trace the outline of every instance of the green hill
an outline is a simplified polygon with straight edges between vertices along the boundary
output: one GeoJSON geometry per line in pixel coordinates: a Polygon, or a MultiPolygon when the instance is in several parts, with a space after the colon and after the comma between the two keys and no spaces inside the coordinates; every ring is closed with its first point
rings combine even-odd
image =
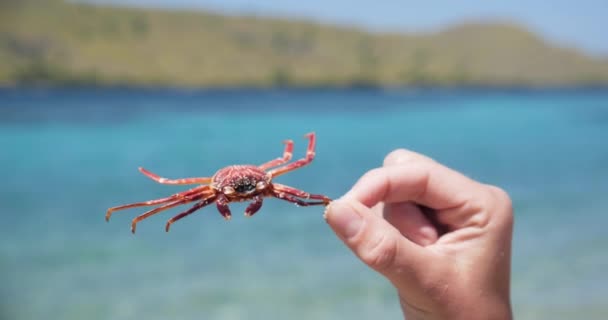
{"type": "Polygon", "coordinates": [[[551,86],[564,85],[608,85],[608,60],[589,57],[573,49],[558,48],[546,43],[539,37],[515,25],[482,23],[461,25],[433,34],[370,33],[359,29],[333,26],[304,21],[293,21],[271,18],[223,16],[214,13],[142,9],[77,4],[57,0],[39,1],[2,0],[0,4],[0,85],[40,83],[61,84],[208,86],[262,86],[281,85],[304,86],[399,85],[488,85],[492,86],[529,85],[551,86]]]}

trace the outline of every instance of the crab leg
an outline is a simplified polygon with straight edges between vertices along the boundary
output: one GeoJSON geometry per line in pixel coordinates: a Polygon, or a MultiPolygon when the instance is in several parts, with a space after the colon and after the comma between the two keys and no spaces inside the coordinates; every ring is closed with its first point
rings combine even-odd
{"type": "Polygon", "coordinates": [[[207,205],[214,201],[215,201],[216,197],[213,195],[211,196],[203,199],[188,210],[177,215],[168,220],[166,224],[166,232],[169,232],[170,226],[175,222],[189,215],[207,205]]]}
{"type": "Polygon", "coordinates": [[[169,203],[146,212],[138,216],[132,220],[131,231],[135,234],[137,223],[151,216],[160,212],[180,205],[199,200],[203,196],[199,194],[194,196],[178,200],[174,202],[169,203]]]}
{"type": "Polygon", "coordinates": [[[280,199],[290,202],[294,203],[299,206],[323,205],[325,205],[328,203],[324,201],[305,201],[298,198],[294,195],[288,193],[275,190],[273,190],[272,195],[273,196],[280,199]]]}
{"type": "Polygon", "coordinates": [[[309,142],[305,158],[303,158],[292,163],[286,165],[282,167],[276,168],[268,172],[269,175],[274,178],[275,177],[306,165],[313,161],[315,154],[315,132],[310,132],[304,136],[309,138],[309,142]]]}
{"type": "Polygon", "coordinates": [[[262,206],[263,202],[263,198],[259,195],[254,197],[254,201],[246,208],[245,212],[245,216],[250,217],[254,215],[262,206]]]}
{"type": "Polygon", "coordinates": [[[231,218],[231,213],[230,209],[228,205],[229,201],[227,197],[223,194],[220,194],[217,198],[216,204],[218,210],[225,220],[230,220],[231,218]]]}
{"type": "Polygon", "coordinates": [[[266,170],[272,167],[278,166],[287,163],[290,159],[291,161],[293,150],[293,141],[291,140],[286,140],[284,141],[285,147],[284,152],[282,157],[272,160],[259,166],[260,170],[266,170]]]}
{"type": "Polygon", "coordinates": [[[326,204],[328,204],[331,200],[331,199],[323,195],[313,194],[308,193],[304,191],[291,187],[284,185],[276,183],[273,183],[273,187],[275,191],[287,193],[291,195],[293,195],[300,198],[321,200],[326,204]]]}
{"type": "Polygon", "coordinates": [[[210,177],[184,178],[180,179],[169,179],[161,177],[147,170],[142,167],[139,167],[139,171],[151,179],[159,183],[164,184],[178,185],[195,184],[203,184],[210,183],[213,179],[210,177]]]}
{"type": "Polygon", "coordinates": [[[108,209],[105,218],[108,222],[111,216],[114,211],[122,210],[132,208],[144,206],[151,206],[165,203],[178,200],[185,197],[195,193],[199,191],[205,191],[205,189],[209,189],[209,186],[199,186],[183,192],[175,194],[171,196],[164,198],[142,202],[123,205],[115,207],[108,209]]]}

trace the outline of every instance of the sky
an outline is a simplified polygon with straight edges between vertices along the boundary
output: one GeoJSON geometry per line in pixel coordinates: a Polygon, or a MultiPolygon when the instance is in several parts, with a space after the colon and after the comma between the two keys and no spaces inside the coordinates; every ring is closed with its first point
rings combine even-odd
{"type": "Polygon", "coordinates": [[[255,1],[239,0],[80,0],[133,6],[210,9],[216,11],[232,14],[249,14],[304,18],[332,24],[343,24],[359,26],[374,31],[403,31],[407,32],[432,31],[456,24],[469,21],[492,21],[497,20],[515,22],[540,35],[550,42],[562,46],[579,48],[592,55],[608,57],[608,0],[513,0],[509,1],[479,0],[446,0],[442,1],[430,0],[425,1],[391,0],[262,0],[255,1]]]}

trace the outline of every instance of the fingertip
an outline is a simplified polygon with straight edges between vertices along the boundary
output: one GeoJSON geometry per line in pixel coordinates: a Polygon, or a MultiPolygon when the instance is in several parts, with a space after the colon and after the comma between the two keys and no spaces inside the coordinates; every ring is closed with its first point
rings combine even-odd
{"type": "Polygon", "coordinates": [[[430,226],[423,226],[418,229],[418,237],[416,243],[422,246],[426,246],[436,243],[439,237],[437,231],[434,227],[430,226]]]}
{"type": "Polygon", "coordinates": [[[325,206],[325,207],[323,215],[323,219],[327,222],[328,218],[328,216],[330,209],[331,206],[335,200],[330,202],[325,206]]]}
{"type": "Polygon", "coordinates": [[[339,199],[331,202],[326,208],[324,215],[326,221],[338,236],[344,239],[349,239],[355,236],[360,230],[363,220],[361,215],[352,205],[348,200],[339,199]]]}
{"type": "Polygon", "coordinates": [[[374,214],[367,206],[353,199],[344,197],[331,203],[326,214],[327,222],[338,236],[355,254],[361,261],[375,270],[389,277],[402,266],[414,260],[412,257],[421,257],[420,247],[400,235],[398,230],[383,218],[374,214]]]}

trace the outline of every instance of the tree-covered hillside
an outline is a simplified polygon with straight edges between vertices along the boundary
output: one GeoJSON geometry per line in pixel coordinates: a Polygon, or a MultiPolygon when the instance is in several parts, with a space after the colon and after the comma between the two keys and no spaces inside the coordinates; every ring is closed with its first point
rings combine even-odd
{"type": "Polygon", "coordinates": [[[37,83],[60,84],[137,85],[204,86],[259,86],[282,85],[305,86],[396,85],[603,85],[608,84],[608,60],[589,57],[575,50],[551,46],[535,35],[515,25],[480,23],[465,24],[432,34],[371,33],[360,29],[326,25],[305,21],[291,21],[274,18],[225,16],[201,11],[175,11],[99,6],[54,0],[0,1],[0,85],[37,83]]]}

